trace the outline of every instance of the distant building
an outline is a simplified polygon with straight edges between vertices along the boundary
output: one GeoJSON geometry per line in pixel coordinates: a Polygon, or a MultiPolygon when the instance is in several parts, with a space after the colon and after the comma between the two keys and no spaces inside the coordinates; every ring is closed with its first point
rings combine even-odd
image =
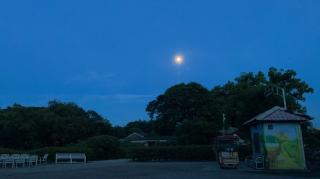
{"type": "Polygon", "coordinates": [[[134,132],[132,133],[123,139],[122,140],[122,141],[131,142],[143,140],[145,138],[144,135],[136,132],[134,132]]]}
{"type": "Polygon", "coordinates": [[[243,126],[248,126],[251,130],[251,135],[253,151],[253,156],[257,156],[262,155],[264,156],[266,168],[271,169],[306,169],[303,140],[302,139],[302,134],[300,126],[300,123],[311,120],[311,117],[306,115],[291,112],[283,108],[276,106],[256,116],[243,124],[243,126]]]}
{"type": "Polygon", "coordinates": [[[166,137],[160,136],[162,137],[156,136],[150,136],[143,134],[135,132],[132,133],[126,137],[122,139],[121,138],[121,142],[125,142],[139,144],[144,144],[145,146],[149,146],[158,144],[163,143],[167,143],[173,140],[172,137],[166,137]]]}

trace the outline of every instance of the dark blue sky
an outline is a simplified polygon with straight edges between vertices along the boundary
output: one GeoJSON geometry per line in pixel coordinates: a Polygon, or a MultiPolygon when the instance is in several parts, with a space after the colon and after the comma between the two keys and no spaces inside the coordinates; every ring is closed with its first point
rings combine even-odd
{"type": "Polygon", "coordinates": [[[48,100],[55,99],[75,102],[86,109],[95,109],[114,124],[124,124],[128,121],[146,117],[145,108],[147,103],[166,89],[179,81],[184,82],[196,81],[210,89],[216,85],[222,84],[243,72],[266,70],[271,66],[288,69],[295,69],[300,77],[307,81],[315,90],[314,94],[308,95],[306,105],[310,114],[315,117],[319,127],[320,85],[319,72],[320,60],[320,1],[269,0],[263,2],[254,0],[250,1],[224,1],[202,0],[184,1],[164,0],[158,1],[144,0],[82,1],[78,0],[34,1],[0,1],[0,104],[2,108],[15,103],[26,105],[46,105],[48,100]],[[171,61],[176,52],[185,55],[186,62],[179,70],[171,61]]]}

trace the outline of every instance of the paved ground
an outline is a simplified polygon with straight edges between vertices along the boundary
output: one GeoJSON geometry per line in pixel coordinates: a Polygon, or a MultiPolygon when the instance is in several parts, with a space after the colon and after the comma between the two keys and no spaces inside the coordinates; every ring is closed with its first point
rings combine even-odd
{"type": "Polygon", "coordinates": [[[240,165],[239,170],[225,169],[223,170],[219,169],[215,162],[147,162],[143,163],[137,162],[130,162],[127,160],[111,160],[109,161],[92,162],[85,164],[65,164],[40,166],[31,168],[7,169],[0,169],[0,178],[3,179],[43,179],[67,179],[71,178],[82,179],[80,178],[89,179],[122,178],[139,179],[169,179],[173,178],[178,179],[184,179],[193,178],[197,179],[206,178],[210,179],[215,178],[219,179],[228,178],[246,179],[251,178],[257,178],[261,179],[268,178],[278,179],[295,178],[320,178],[320,173],[304,172],[271,172],[255,171],[240,165]]]}

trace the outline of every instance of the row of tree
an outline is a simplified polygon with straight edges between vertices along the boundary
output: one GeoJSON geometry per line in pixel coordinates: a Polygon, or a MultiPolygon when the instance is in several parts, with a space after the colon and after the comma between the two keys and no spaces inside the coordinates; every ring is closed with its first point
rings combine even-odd
{"type": "Polygon", "coordinates": [[[125,127],[111,125],[108,120],[103,118],[99,114],[92,110],[86,111],[80,107],[73,103],[64,103],[56,101],[49,102],[47,107],[26,107],[16,104],[5,109],[0,109],[0,147],[20,149],[26,149],[37,148],[47,146],[64,146],[69,144],[76,143],[87,138],[100,135],[111,135],[122,138],[133,132],[137,132],[157,136],[176,136],[180,144],[207,144],[211,142],[213,137],[217,135],[222,128],[222,114],[225,113],[227,120],[227,126],[239,128],[243,122],[260,113],[276,105],[282,106],[282,101],[281,97],[275,95],[266,97],[264,93],[269,84],[274,84],[285,89],[288,107],[289,110],[305,113],[307,109],[300,104],[305,100],[305,94],[314,92],[308,84],[298,77],[295,71],[291,70],[279,70],[271,67],[266,75],[262,72],[252,73],[243,73],[232,81],[228,81],[226,84],[214,87],[210,90],[197,83],[184,83],[178,84],[169,88],[162,94],[148,104],[146,110],[151,119],[145,121],[141,120],[130,122],[125,127]]]}
{"type": "Polygon", "coordinates": [[[56,101],[50,101],[47,107],[26,107],[16,104],[5,109],[0,109],[0,147],[19,149],[27,149],[38,148],[46,146],[64,146],[72,143],[76,143],[89,137],[100,135],[111,134],[112,132],[112,127],[109,122],[94,111],[85,111],[80,107],[73,103],[63,103],[56,101]]]}
{"type": "MultiPolygon", "coordinates": [[[[274,85],[285,89],[288,110],[306,113],[306,108],[301,104],[306,100],[305,95],[314,91],[306,82],[297,77],[297,73],[293,70],[279,70],[275,68],[270,68],[268,72],[264,73],[260,71],[256,73],[250,72],[241,74],[232,81],[229,81],[223,85],[215,86],[210,90],[197,83],[192,82],[187,84],[183,83],[170,87],[162,94],[148,104],[146,110],[151,120],[145,121],[139,120],[128,123],[125,127],[118,127],[114,128],[116,132],[115,135],[119,137],[123,137],[133,132],[138,132],[151,135],[172,136],[176,136],[180,144],[207,144],[211,142],[213,137],[220,134],[222,128],[222,115],[226,113],[226,127],[240,128],[243,123],[256,115],[277,105],[283,107],[283,101],[281,96],[276,95],[266,96],[265,93],[268,87],[274,85]]],[[[315,138],[313,134],[319,134],[319,132],[310,131],[306,132],[307,128],[308,125],[303,127],[305,137],[315,142],[315,138]]],[[[242,130],[242,137],[245,137],[247,130],[242,130]]]]}
{"type": "Polygon", "coordinates": [[[216,86],[209,90],[197,83],[179,84],[169,88],[162,94],[148,104],[146,110],[152,120],[154,132],[163,135],[176,135],[181,143],[188,144],[207,144],[212,140],[212,136],[218,135],[218,131],[222,129],[222,114],[225,113],[227,120],[227,126],[238,128],[246,121],[258,114],[277,105],[283,107],[283,101],[281,97],[276,95],[266,97],[264,94],[268,86],[272,84],[285,89],[288,109],[294,111],[305,113],[307,109],[300,104],[305,100],[305,94],[315,91],[304,81],[297,77],[297,73],[293,70],[279,70],[275,68],[270,68],[267,75],[260,71],[256,73],[243,73],[232,81],[229,81],[225,84],[221,86],[216,86]]]}

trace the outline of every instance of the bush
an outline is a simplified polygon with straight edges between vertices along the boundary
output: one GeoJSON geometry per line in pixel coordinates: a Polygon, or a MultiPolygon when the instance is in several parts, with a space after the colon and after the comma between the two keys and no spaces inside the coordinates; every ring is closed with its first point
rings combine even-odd
{"type": "Polygon", "coordinates": [[[178,144],[183,145],[207,145],[211,143],[212,143],[213,138],[211,137],[215,135],[215,132],[216,124],[212,122],[209,122],[203,119],[199,118],[200,119],[188,120],[184,120],[177,128],[177,139],[178,144]]]}
{"type": "Polygon", "coordinates": [[[132,149],[145,147],[145,145],[140,143],[135,143],[125,142],[121,142],[120,145],[120,154],[119,158],[130,158],[130,152],[132,149]]]}
{"type": "Polygon", "coordinates": [[[158,146],[152,147],[142,147],[132,148],[129,152],[129,156],[132,160],[137,161],[161,161],[165,160],[186,161],[206,161],[213,160],[215,159],[213,149],[212,151],[212,146],[206,145],[204,146],[166,146],[156,147],[158,146]]]}
{"type": "Polygon", "coordinates": [[[101,135],[103,136],[98,136],[90,138],[76,145],[80,148],[84,150],[87,156],[88,160],[100,160],[113,159],[118,158],[121,154],[121,152],[119,142],[117,138],[111,136],[105,135],[101,135]]]}
{"type": "Polygon", "coordinates": [[[0,148],[0,154],[7,154],[20,153],[18,150],[11,149],[5,148],[0,148]]]}
{"type": "Polygon", "coordinates": [[[28,153],[40,155],[41,156],[47,153],[49,154],[48,160],[50,161],[54,161],[55,154],[58,153],[85,153],[87,158],[87,160],[102,160],[118,158],[120,154],[120,150],[118,141],[115,137],[104,135],[103,136],[99,136],[93,137],[74,145],[63,147],[48,147],[32,150],[28,152],[28,153]]]}

